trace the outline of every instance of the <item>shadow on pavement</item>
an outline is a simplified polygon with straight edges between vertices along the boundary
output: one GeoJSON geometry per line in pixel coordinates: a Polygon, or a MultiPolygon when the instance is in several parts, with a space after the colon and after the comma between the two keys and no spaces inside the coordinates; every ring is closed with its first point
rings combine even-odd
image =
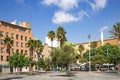
{"type": "Polygon", "coordinates": [[[7,80],[18,79],[25,78],[23,77],[10,77],[1,79],[0,80],[7,80]]]}
{"type": "Polygon", "coordinates": [[[67,77],[73,77],[77,75],[53,75],[55,76],[50,76],[52,77],[56,76],[67,77]]]}

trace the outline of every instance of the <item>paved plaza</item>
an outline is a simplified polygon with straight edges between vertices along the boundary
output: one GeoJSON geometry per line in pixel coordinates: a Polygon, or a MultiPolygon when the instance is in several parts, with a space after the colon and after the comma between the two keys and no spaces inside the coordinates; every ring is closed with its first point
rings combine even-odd
{"type": "Polygon", "coordinates": [[[0,80],[120,80],[120,73],[114,73],[100,72],[91,72],[91,74],[88,72],[76,72],[74,73],[75,75],[71,77],[66,76],[66,73],[64,72],[50,72],[48,73],[42,74],[29,76],[27,75],[18,75],[20,76],[16,75],[11,75],[3,76],[5,75],[1,76],[0,75],[0,80]]]}

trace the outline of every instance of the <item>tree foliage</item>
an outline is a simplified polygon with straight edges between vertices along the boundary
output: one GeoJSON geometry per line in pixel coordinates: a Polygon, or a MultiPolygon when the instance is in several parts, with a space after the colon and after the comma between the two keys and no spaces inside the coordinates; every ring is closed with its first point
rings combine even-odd
{"type": "Polygon", "coordinates": [[[53,40],[54,40],[56,36],[55,32],[51,30],[52,31],[49,31],[47,35],[50,40],[51,40],[51,45],[53,51],[53,40]]]}
{"type": "Polygon", "coordinates": [[[120,22],[116,23],[114,26],[113,24],[113,28],[109,31],[111,35],[111,37],[116,38],[120,41],[120,22]]]}
{"type": "MultiPolygon", "coordinates": [[[[91,60],[93,64],[100,64],[109,63],[107,62],[114,64],[115,64],[115,65],[120,63],[120,48],[118,46],[107,44],[104,45],[95,49],[91,49],[90,52],[91,60]]],[[[86,51],[81,59],[82,62],[85,60],[85,63],[87,59],[88,62],[89,58],[89,51],[86,51]],[[83,58],[84,60],[82,61],[83,58]]]]}
{"type": "Polygon", "coordinates": [[[9,55],[9,58],[11,56],[10,53],[11,55],[10,51],[12,47],[14,42],[10,37],[6,36],[4,40],[5,46],[9,55]]]}
{"type": "Polygon", "coordinates": [[[97,47],[97,43],[98,42],[94,41],[92,43],[91,41],[90,47],[93,49],[97,47]]]}
{"type": "MultiPolygon", "coordinates": [[[[30,71],[32,71],[32,67],[37,63],[34,61],[33,60],[33,53],[36,52],[37,52],[38,60],[39,63],[40,59],[40,55],[42,55],[42,53],[41,53],[43,50],[43,46],[41,41],[40,40],[30,39],[27,44],[28,44],[28,45],[30,52],[30,71]]],[[[38,66],[39,68],[39,65],[38,66]]]]}
{"type": "Polygon", "coordinates": [[[79,45],[78,48],[78,49],[81,54],[83,50],[84,52],[84,48],[85,49],[83,45],[79,45]]]}
{"type": "Polygon", "coordinates": [[[29,58],[27,57],[25,57],[25,55],[21,53],[15,53],[10,57],[9,61],[8,61],[10,66],[16,68],[20,68],[20,71],[23,66],[28,66],[29,64],[29,58]]]}
{"type": "Polygon", "coordinates": [[[67,40],[66,35],[65,37],[66,32],[64,28],[62,27],[58,27],[56,31],[56,36],[58,40],[59,42],[60,40],[60,47],[62,47],[67,40]]]}
{"type": "Polygon", "coordinates": [[[76,54],[72,45],[73,44],[65,44],[62,48],[58,48],[54,49],[51,53],[51,59],[53,63],[54,67],[55,66],[65,67],[68,68],[69,65],[76,62],[76,54]]]}
{"type": "Polygon", "coordinates": [[[42,55],[43,47],[42,42],[39,40],[35,40],[35,44],[34,42],[35,46],[35,48],[34,46],[36,53],[37,51],[38,61],[40,59],[40,55],[42,55]]]}

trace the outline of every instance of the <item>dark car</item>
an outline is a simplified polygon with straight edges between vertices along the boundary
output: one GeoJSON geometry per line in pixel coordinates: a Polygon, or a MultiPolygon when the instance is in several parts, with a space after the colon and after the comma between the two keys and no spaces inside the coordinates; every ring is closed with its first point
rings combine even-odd
{"type": "MultiPolygon", "coordinates": [[[[93,65],[91,65],[91,71],[96,71],[96,67],[93,65]]],[[[86,71],[89,71],[89,66],[86,66],[86,71]]]]}

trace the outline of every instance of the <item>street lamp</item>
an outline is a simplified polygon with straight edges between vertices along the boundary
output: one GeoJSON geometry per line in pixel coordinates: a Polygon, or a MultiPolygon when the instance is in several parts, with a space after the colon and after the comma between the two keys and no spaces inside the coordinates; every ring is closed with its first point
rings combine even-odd
{"type": "Polygon", "coordinates": [[[90,52],[90,42],[91,34],[88,35],[89,43],[89,71],[91,74],[91,63],[90,52]]]}
{"type": "MultiPolygon", "coordinates": [[[[108,49],[107,50],[107,55],[109,59],[108,49]]],[[[109,61],[108,63],[108,73],[109,71],[109,61]]]]}

